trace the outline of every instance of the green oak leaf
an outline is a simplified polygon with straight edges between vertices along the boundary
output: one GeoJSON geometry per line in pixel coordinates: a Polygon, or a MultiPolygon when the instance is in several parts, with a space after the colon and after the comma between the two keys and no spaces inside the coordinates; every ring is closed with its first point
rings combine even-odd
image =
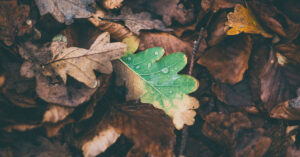
{"type": "Polygon", "coordinates": [[[177,129],[181,129],[184,125],[184,124],[191,125],[194,123],[194,117],[196,114],[193,109],[198,108],[199,104],[197,100],[193,97],[186,95],[194,91],[198,88],[198,81],[191,76],[187,75],[177,74],[187,65],[187,58],[184,53],[179,52],[171,54],[162,58],[164,54],[164,49],[160,47],[156,47],[154,48],[150,48],[144,51],[140,52],[136,54],[128,54],[120,59],[130,70],[134,72],[135,76],[130,77],[138,77],[140,81],[135,81],[133,87],[142,90],[140,97],[142,101],[140,102],[153,104],[157,108],[161,109],[168,115],[173,118],[173,123],[177,129]]]}

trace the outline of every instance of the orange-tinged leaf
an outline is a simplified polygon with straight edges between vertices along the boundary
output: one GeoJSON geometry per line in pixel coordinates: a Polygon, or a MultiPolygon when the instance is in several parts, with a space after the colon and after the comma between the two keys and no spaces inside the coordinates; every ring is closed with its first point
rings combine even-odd
{"type": "Polygon", "coordinates": [[[263,30],[263,29],[254,16],[249,8],[245,8],[243,5],[239,4],[237,4],[234,9],[234,12],[231,12],[227,14],[228,21],[224,24],[232,28],[228,30],[226,34],[229,35],[235,35],[239,34],[243,32],[245,33],[256,34],[260,34],[267,38],[271,38],[272,36],[263,30]]]}

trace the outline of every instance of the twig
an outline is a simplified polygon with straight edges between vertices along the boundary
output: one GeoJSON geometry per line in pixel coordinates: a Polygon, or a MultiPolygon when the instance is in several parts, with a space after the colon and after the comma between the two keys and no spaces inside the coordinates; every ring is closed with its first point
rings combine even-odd
{"type": "MultiPolygon", "coordinates": [[[[202,27],[201,26],[200,33],[197,40],[195,41],[194,42],[192,54],[191,59],[189,70],[189,75],[192,75],[194,66],[195,58],[196,53],[197,53],[200,46],[201,40],[203,39],[204,27],[202,27]]],[[[179,153],[179,157],[184,157],[184,152],[186,145],[186,143],[188,135],[188,127],[186,126],[185,125],[182,131],[182,136],[180,146],[179,153]]]]}

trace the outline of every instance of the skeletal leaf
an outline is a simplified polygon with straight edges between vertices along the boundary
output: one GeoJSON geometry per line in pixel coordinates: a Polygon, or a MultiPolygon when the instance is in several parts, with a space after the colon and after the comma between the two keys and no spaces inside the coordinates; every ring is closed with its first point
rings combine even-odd
{"type": "Polygon", "coordinates": [[[243,32],[245,33],[256,34],[260,34],[267,38],[271,38],[272,36],[263,30],[263,29],[254,16],[249,8],[245,8],[243,5],[239,4],[237,4],[234,9],[234,12],[231,12],[227,14],[228,22],[227,22],[224,24],[232,28],[227,31],[227,35],[235,35],[239,34],[243,32]]]}
{"type": "Polygon", "coordinates": [[[137,54],[129,54],[121,58],[121,60],[131,72],[123,71],[123,76],[129,81],[135,80],[126,86],[129,88],[129,99],[136,99],[140,97],[142,103],[150,103],[154,105],[154,107],[164,110],[169,116],[173,118],[173,123],[177,129],[181,129],[184,124],[191,125],[194,123],[194,116],[197,114],[192,109],[198,108],[199,104],[196,99],[187,95],[189,93],[195,91],[198,87],[198,81],[194,78],[190,76],[176,74],[185,67],[187,60],[186,56],[182,53],[174,53],[161,59],[164,53],[164,49],[159,47],[150,48],[137,54]]]}
{"type": "Polygon", "coordinates": [[[81,48],[76,47],[72,47],[66,48],[65,42],[55,41],[52,44],[52,51],[54,58],[49,64],[62,79],[66,84],[67,78],[67,74],[91,88],[95,88],[97,85],[96,77],[93,70],[96,70],[106,74],[112,73],[112,66],[111,61],[119,58],[123,55],[127,48],[126,44],[119,42],[109,43],[110,39],[109,33],[106,32],[99,35],[95,41],[91,46],[89,50],[81,48]]]}
{"type": "Polygon", "coordinates": [[[126,7],[123,7],[119,16],[109,15],[105,16],[105,18],[106,18],[119,21],[124,21],[126,26],[134,33],[138,35],[140,31],[141,30],[146,29],[147,30],[154,29],[164,31],[171,31],[171,29],[166,28],[164,24],[159,20],[154,20],[151,18],[151,14],[147,12],[144,12],[133,14],[131,9],[126,7]]]}

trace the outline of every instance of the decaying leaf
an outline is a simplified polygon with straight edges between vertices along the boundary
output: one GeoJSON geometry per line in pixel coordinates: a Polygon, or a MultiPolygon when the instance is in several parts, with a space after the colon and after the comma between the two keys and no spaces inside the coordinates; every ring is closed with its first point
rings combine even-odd
{"type": "Polygon", "coordinates": [[[271,49],[264,45],[259,46],[254,46],[253,53],[253,59],[250,63],[251,67],[249,69],[249,75],[250,73],[249,82],[251,87],[253,98],[255,103],[260,103],[261,110],[271,111],[273,107],[274,107],[279,103],[288,100],[292,93],[291,88],[289,86],[288,77],[285,76],[284,70],[281,66],[278,61],[275,53],[273,49],[271,49]]]}
{"type": "Polygon", "coordinates": [[[150,10],[162,16],[163,18],[164,23],[168,26],[170,26],[172,23],[172,19],[182,24],[186,24],[190,22],[194,19],[194,10],[191,8],[187,9],[181,2],[180,4],[180,0],[154,0],[150,1],[145,1],[147,2],[146,5],[150,10]]]}
{"type": "Polygon", "coordinates": [[[271,38],[273,36],[264,31],[264,30],[262,27],[255,18],[255,17],[249,8],[245,8],[243,5],[239,4],[237,4],[234,9],[234,12],[228,13],[227,18],[228,18],[228,22],[224,23],[228,26],[231,27],[233,27],[227,31],[227,35],[235,35],[239,34],[243,32],[245,33],[256,34],[260,34],[267,38],[271,38]]]}
{"type": "Polygon", "coordinates": [[[89,20],[93,25],[97,27],[101,30],[105,32],[109,32],[112,38],[118,40],[118,41],[122,41],[125,38],[129,36],[132,36],[133,34],[129,29],[122,25],[118,23],[110,21],[103,20],[99,20],[105,16],[105,12],[102,10],[98,8],[97,10],[89,20]]]}
{"type": "Polygon", "coordinates": [[[124,21],[126,26],[134,33],[138,35],[139,35],[141,29],[142,30],[149,30],[154,29],[164,31],[171,31],[171,29],[166,28],[162,22],[158,20],[152,20],[151,15],[151,14],[147,12],[143,12],[134,14],[133,13],[131,9],[127,7],[123,7],[119,16],[110,15],[106,15],[104,19],[107,19],[105,18],[112,20],[124,21]]]}
{"type": "Polygon", "coordinates": [[[62,23],[69,24],[73,23],[73,18],[88,18],[92,15],[91,6],[94,2],[94,0],[86,0],[82,1],[74,0],[66,0],[62,1],[58,0],[35,0],[36,3],[41,15],[44,15],[48,13],[52,14],[55,19],[59,22],[62,23]]]}
{"type": "Polygon", "coordinates": [[[148,49],[137,54],[129,54],[121,58],[121,61],[127,66],[128,70],[120,70],[123,80],[124,78],[129,91],[127,98],[128,100],[141,98],[142,103],[151,103],[157,108],[164,110],[172,118],[176,128],[181,129],[184,124],[191,125],[194,123],[194,116],[197,114],[192,110],[199,107],[198,101],[194,98],[186,95],[194,91],[198,88],[198,81],[193,77],[185,75],[178,75],[177,73],[184,68],[187,62],[186,56],[182,53],[174,53],[165,57],[160,59],[164,54],[163,48],[157,47],[148,49]],[[136,81],[133,83],[130,81],[136,81]]]}
{"type": "MultiPolygon", "coordinates": [[[[95,156],[103,152],[116,141],[118,137],[122,134],[129,138],[133,140],[134,144],[132,149],[142,151],[151,155],[156,156],[171,157],[173,153],[173,150],[175,142],[175,135],[173,131],[174,129],[171,119],[165,115],[162,111],[154,108],[149,104],[133,103],[132,101],[127,103],[115,105],[110,111],[110,112],[105,115],[100,122],[96,122],[97,124],[92,129],[88,130],[83,130],[85,134],[82,134],[78,140],[78,146],[82,149],[84,156],[95,156]]],[[[93,120],[96,121],[96,116],[93,120]]]]}
{"type": "Polygon", "coordinates": [[[20,36],[22,35],[31,29],[32,25],[28,25],[26,22],[27,19],[29,23],[29,18],[28,20],[30,10],[29,6],[25,5],[18,5],[18,4],[17,0],[11,0],[9,1],[0,1],[0,40],[2,40],[6,45],[10,46],[12,45],[14,41],[16,36],[20,36]]]}
{"type": "Polygon", "coordinates": [[[262,24],[282,37],[285,38],[289,40],[293,40],[297,38],[300,32],[300,25],[299,23],[295,23],[289,19],[286,15],[279,10],[273,5],[271,5],[265,1],[249,1],[249,6],[258,19],[260,20],[262,24]]]}
{"type": "Polygon", "coordinates": [[[232,7],[234,7],[236,3],[240,3],[242,1],[238,0],[202,0],[201,2],[201,6],[205,11],[212,10],[214,11],[212,12],[216,12],[220,9],[234,8],[232,7]]]}
{"type": "Polygon", "coordinates": [[[289,100],[279,104],[274,108],[272,110],[270,113],[270,116],[273,118],[281,119],[292,120],[299,120],[300,118],[300,87],[298,90],[298,97],[289,100]]]}
{"type": "Polygon", "coordinates": [[[248,62],[252,46],[251,37],[243,35],[238,37],[232,38],[227,38],[222,42],[215,46],[205,51],[198,61],[198,63],[206,67],[216,80],[218,80],[224,83],[234,84],[241,81],[243,78],[244,73],[248,68],[248,62]]]}
{"type": "Polygon", "coordinates": [[[76,47],[72,47],[66,48],[66,43],[64,42],[56,41],[52,42],[51,47],[53,51],[52,52],[54,57],[52,61],[47,65],[52,67],[55,71],[62,79],[66,84],[67,78],[67,74],[91,88],[95,88],[97,85],[96,77],[93,70],[97,70],[103,73],[109,74],[113,71],[111,61],[119,58],[123,55],[127,48],[126,44],[118,42],[113,43],[109,43],[110,39],[109,33],[106,32],[98,36],[98,37],[95,41],[91,46],[89,50],[81,48],[76,47]]]}

